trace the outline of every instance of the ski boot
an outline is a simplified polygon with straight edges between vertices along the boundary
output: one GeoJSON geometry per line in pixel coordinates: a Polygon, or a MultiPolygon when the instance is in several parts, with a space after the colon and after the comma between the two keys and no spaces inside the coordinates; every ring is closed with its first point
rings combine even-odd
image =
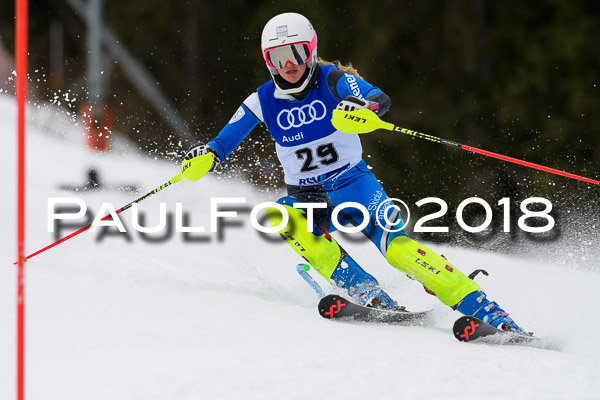
{"type": "Polygon", "coordinates": [[[386,292],[381,289],[377,280],[361,268],[347,253],[331,275],[331,282],[338,287],[345,289],[355,302],[361,306],[390,309],[402,309],[386,292]]]}
{"type": "MultiPolygon", "coordinates": [[[[393,299],[379,287],[377,280],[361,268],[344,250],[326,230],[316,225],[310,231],[307,226],[307,219],[304,210],[291,207],[285,203],[295,201],[290,196],[277,200],[287,211],[289,218],[288,224],[278,231],[280,235],[292,248],[298,254],[322,276],[328,281],[337,286],[346,290],[355,303],[365,306],[393,309],[401,309],[393,299]]],[[[270,208],[265,212],[272,226],[279,226],[283,219],[281,212],[274,208],[270,208]]]]}
{"type": "Polygon", "coordinates": [[[509,316],[496,302],[488,300],[485,293],[482,291],[475,291],[468,295],[455,306],[455,309],[467,316],[473,316],[481,320],[485,323],[500,330],[517,332],[518,333],[524,333],[524,330],[517,325],[509,316]]]}

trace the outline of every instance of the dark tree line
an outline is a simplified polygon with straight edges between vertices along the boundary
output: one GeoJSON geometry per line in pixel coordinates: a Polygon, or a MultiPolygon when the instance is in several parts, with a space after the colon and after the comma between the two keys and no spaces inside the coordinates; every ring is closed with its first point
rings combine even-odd
{"type": "MultiPolygon", "coordinates": [[[[203,142],[215,136],[245,98],[269,77],[260,54],[260,35],[265,22],[274,15],[291,10],[305,14],[313,23],[319,36],[319,54],[325,59],[351,62],[367,80],[383,89],[392,98],[392,107],[385,119],[403,127],[594,178],[600,178],[600,44],[600,2],[563,0],[507,1],[475,0],[443,1],[430,0],[361,2],[292,1],[288,2],[258,1],[105,1],[105,22],[155,77],[166,94],[203,142]]],[[[366,158],[391,195],[413,202],[429,195],[443,198],[455,208],[461,200],[476,194],[494,204],[503,196],[517,200],[534,195],[547,197],[566,206],[580,207],[579,201],[597,207],[597,192],[588,185],[386,131],[363,136],[366,158]]],[[[61,0],[31,3],[31,70],[49,71],[48,33],[51,22],[60,21],[64,24],[65,64],[64,88],[81,89],[85,62],[85,28],[80,18],[61,0]]],[[[110,100],[116,107],[116,129],[139,143],[145,150],[163,155],[173,151],[183,152],[178,140],[125,79],[118,64],[108,70],[110,100]]],[[[273,184],[272,174],[281,174],[274,158],[274,145],[264,128],[257,128],[233,158],[240,169],[246,169],[253,182],[273,184]]],[[[6,46],[12,50],[14,4],[0,4],[0,34],[6,46]]],[[[41,97],[51,97],[57,89],[50,78],[38,88],[41,97]]]]}

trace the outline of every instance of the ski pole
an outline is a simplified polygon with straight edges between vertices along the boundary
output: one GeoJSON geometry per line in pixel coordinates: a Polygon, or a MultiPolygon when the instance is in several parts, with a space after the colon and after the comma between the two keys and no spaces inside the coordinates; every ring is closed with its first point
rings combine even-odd
{"type": "Polygon", "coordinates": [[[562,176],[583,181],[597,185],[600,185],[600,181],[595,180],[555,169],[529,162],[506,156],[459,143],[403,128],[381,120],[373,111],[366,109],[360,109],[352,111],[333,110],[332,124],[336,129],[343,132],[360,134],[371,132],[377,129],[383,129],[402,133],[434,142],[451,146],[475,153],[540,170],[562,176]]]}
{"type": "Polygon", "coordinates": [[[324,291],[320,286],[308,272],[310,269],[310,264],[301,263],[296,266],[296,269],[300,276],[307,282],[320,298],[324,297],[325,295],[324,291]]]}
{"type": "MultiPolygon", "coordinates": [[[[135,203],[139,203],[169,186],[180,181],[183,178],[181,173],[176,176],[170,179],[169,181],[153,190],[145,195],[131,202],[117,210],[116,211],[116,215],[128,209],[135,203]]],[[[72,233],[31,254],[25,257],[23,261],[26,261],[33,257],[62,243],[90,229],[93,224],[90,224],[72,233]]],[[[109,214],[100,219],[102,221],[106,220],[112,216],[109,214]]]]}
{"type": "MultiPolygon", "coordinates": [[[[185,178],[187,181],[196,181],[202,178],[209,170],[212,166],[214,161],[214,154],[210,153],[208,155],[196,157],[190,160],[185,160],[181,168],[180,173],[172,178],[164,184],[160,186],[143,196],[131,202],[117,210],[116,215],[130,208],[135,203],[139,203],[169,186],[178,182],[185,178]]],[[[90,229],[93,224],[90,224],[29,255],[22,261],[26,261],[33,257],[90,229]]],[[[111,217],[111,213],[100,219],[103,221],[111,217]]],[[[13,264],[18,264],[18,261],[13,264]]]]}

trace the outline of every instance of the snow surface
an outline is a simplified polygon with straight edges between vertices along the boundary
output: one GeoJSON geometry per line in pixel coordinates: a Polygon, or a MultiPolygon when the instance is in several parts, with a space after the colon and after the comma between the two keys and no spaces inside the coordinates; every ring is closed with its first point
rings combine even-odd
{"type": "MultiPolygon", "coordinates": [[[[552,349],[459,343],[449,331],[457,315],[385,262],[372,245],[342,242],[397,300],[415,310],[435,308],[435,323],[430,328],[330,322],[321,318],[316,311],[316,296],[294,271],[298,258],[282,241],[266,242],[250,227],[248,214],[240,214],[241,227],[225,229],[225,240],[185,243],[180,233],[161,243],[147,243],[132,229],[129,242],[119,236],[107,236],[99,243],[97,233],[85,233],[33,258],[26,266],[26,309],[27,317],[26,390],[28,399],[332,399],[600,399],[600,345],[597,339],[600,276],[598,271],[556,266],[542,254],[534,261],[450,247],[434,246],[465,272],[484,266],[492,276],[478,279],[490,297],[500,302],[521,325],[552,343],[552,349]]],[[[84,148],[81,128],[57,109],[30,107],[27,165],[27,254],[55,241],[47,229],[47,198],[80,196],[95,214],[106,201],[119,208],[165,182],[179,171],[177,165],[141,157],[133,145],[118,141],[110,154],[97,155],[84,148]],[[138,194],[110,190],[80,193],[60,191],[59,184],[82,184],[88,167],[97,166],[103,180],[114,185],[135,183],[143,187],[138,194]]],[[[0,95],[0,114],[4,135],[0,160],[4,193],[0,200],[2,210],[0,292],[0,399],[15,398],[16,269],[11,265],[15,258],[16,109],[13,96],[0,95]]],[[[190,225],[209,227],[209,197],[245,196],[249,206],[280,197],[279,191],[261,192],[243,182],[209,176],[197,183],[181,182],[143,202],[139,209],[146,213],[149,226],[157,222],[158,206],[163,201],[172,214],[178,201],[192,215],[190,225]]],[[[121,214],[124,225],[131,228],[131,209],[121,214]]]]}

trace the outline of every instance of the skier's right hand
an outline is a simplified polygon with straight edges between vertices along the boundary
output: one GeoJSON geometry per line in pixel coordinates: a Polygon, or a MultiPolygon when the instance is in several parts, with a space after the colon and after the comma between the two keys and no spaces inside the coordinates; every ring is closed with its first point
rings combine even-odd
{"type": "Polygon", "coordinates": [[[181,173],[185,179],[192,181],[196,181],[202,178],[207,173],[214,170],[214,169],[220,162],[219,158],[215,151],[208,146],[202,143],[194,146],[188,150],[184,158],[181,169],[181,173]]]}

